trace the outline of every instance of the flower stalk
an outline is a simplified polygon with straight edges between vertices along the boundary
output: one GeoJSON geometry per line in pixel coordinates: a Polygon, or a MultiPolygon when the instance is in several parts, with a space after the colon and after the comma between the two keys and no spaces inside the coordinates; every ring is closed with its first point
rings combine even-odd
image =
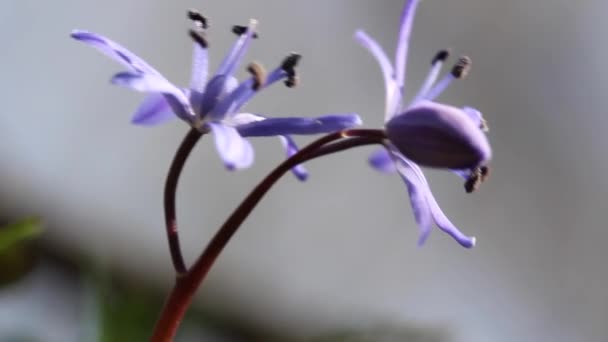
{"type": "Polygon", "coordinates": [[[272,186],[286,173],[294,167],[306,161],[322,156],[359,146],[373,144],[385,144],[385,137],[383,131],[368,129],[353,129],[329,134],[313,142],[280,164],[253,189],[219,229],[195,263],[188,269],[184,266],[178,238],[174,207],[177,181],[184,164],[190,151],[200,136],[190,132],[180,147],[172,165],[167,180],[167,185],[172,185],[165,189],[165,204],[170,204],[172,208],[165,208],[165,212],[173,214],[167,217],[167,229],[172,258],[178,256],[173,262],[181,260],[185,271],[177,273],[175,285],[167,299],[154,330],[151,341],[156,342],[172,341],[183,318],[193,299],[197,289],[203,281],[217,258],[241,225],[272,186]]]}

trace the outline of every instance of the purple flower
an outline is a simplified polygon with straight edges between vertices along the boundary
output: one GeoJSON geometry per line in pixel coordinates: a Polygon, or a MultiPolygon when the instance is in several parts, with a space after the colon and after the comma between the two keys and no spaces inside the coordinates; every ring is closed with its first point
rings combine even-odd
{"type": "MultiPolygon", "coordinates": [[[[190,87],[185,89],[175,86],[145,61],[117,43],[103,36],[85,31],[75,30],[71,33],[72,37],[93,47],[123,65],[127,70],[117,74],[111,79],[112,83],[149,94],[136,111],[131,122],[135,124],[149,126],[162,123],[176,116],[202,132],[213,131],[217,149],[227,168],[232,169],[239,169],[248,167],[252,164],[254,155],[252,147],[244,137],[253,136],[279,136],[288,157],[297,152],[297,147],[290,134],[316,134],[340,130],[362,124],[360,118],[355,114],[343,114],[329,115],[313,118],[300,117],[284,118],[273,118],[251,113],[241,112],[241,108],[260,90],[282,79],[288,87],[293,87],[297,80],[295,68],[300,58],[298,54],[291,54],[278,66],[267,75],[262,66],[252,62],[248,67],[251,77],[239,84],[233,75],[253,38],[257,37],[255,30],[257,22],[251,19],[247,27],[234,26],[233,30],[239,37],[220,65],[215,74],[207,82],[208,66],[208,44],[205,34],[207,20],[197,12],[191,11],[187,14],[196,26],[189,32],[195,42],[190,87]]],[[[307,178],[307,172],[301,165],[292,170],[301,181],[307,178]]]]}
{"type": "Polygon", "coordinates": [[[466,180],[465,187],[468,192],[472,192],[486,177],[488,173],[487,163],[491,157],[491,149],[484,132],[487,128],[480,112],[472,108],[466,107],[461,109],[433,101],[456,79],[463,78],[470,68],[470,60],[466,57],[461,57],[448,74],[437,82],[441,69],[449,54],[447,50],[440,51],[433,60],[431,69],[421,88],[408,105],[404,104],[406,63],[409,40],[416,9],[420,0],[406,0],[401,17],[401,25],[394,63],[393,65],[381,47],[363,31],[356,32],[355,37],[377,60],[383,73],[386,91],[385,106],[385,130],[388,141],[387,147],[374,152],[369,159],[370,164],[377,170],[388,173],[398,172],[406,184],[415,218],[420,230],[419,245],[423,244],[429,236],[433,223],[463,246],[469,248],[475,246],[475,238],[464,235],[445,215],[439,206],[419,165],[448,169],[466,180]]]}

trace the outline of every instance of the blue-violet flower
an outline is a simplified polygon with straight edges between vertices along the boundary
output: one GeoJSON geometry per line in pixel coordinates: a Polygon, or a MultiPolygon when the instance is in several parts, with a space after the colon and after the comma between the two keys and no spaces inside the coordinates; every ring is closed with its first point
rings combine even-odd
{"type": "MultiPolygon", "coordinates": [[[[288,157],[297,152],[297,147],[290,134],[315,134],[335,131],[360,125],[362,120],[354,113],[327,115],[314,118],[299,117],[273,118],[251,113],[240,112],[241,107],[245,104],[260,90],[282,79],[289,88],[295,86],[297,79],[295,68],[300,58],[298,54],[291,54],[277,67],[267,75],[260,64],[252,63],[247,68],[252,76],[239,84],[233,75],[244,55],[252,39],[257,37],[255,30],[257,22],[252,19],[247,27],[234,25],[233,30],[239,37],[214,74],[207,83],[208,65],[208,42],[205,36],[207,25],[207,19],[195,11],[190,10],[187,14],[194,24],[194,29],[190,29],[190,35],[195,42],[194,47],[191,79],[189,88],[183,89],[174,85],[145,61],[114,41],[97,34],[76,29],[71,33],[72,37],[93,47],[126,67],[127,71],[116,74],[110,81],[114,84],[123,86],[142,92],[149,93],[135,113],[132,120],[134,124],[150,126],[165,122],[176,116],[205,134],[211,130],[214,134],[216,147],[226,167],[230,169],[247,168],[253,163],[253,148],[244,137],[267,136],[279,136],[288,157]]],[[[307,176],[306,170],[300,165],[292,170],[299,179],[304,180],[307,176]]]]}
{"type": "Polygon", "coordinates": [[[401,16],[399,36],[393,65],[379,44],[364,32],[360,30],[356,32],[355,37],[375,58],[379,64],[383,74],[386,92],[385,105],[385,130],[387,138],[387,147],[374,152],[369,159],[371,166],[380,171],[390,173],[397,171],[406,184],[416,222],[420,230],[418,244],[421,245],[428,239],[433,223],[463,246],[469,248],[474,246],[476,238],[466,236],[448,219],[439,206],[419,165],[448,169],[465,179],[465,190],[472,193],[488,174],[487,164],[491,157],[490,145],[484,133],[488,129],[480,112],[470,107],[460,108],[438,103],[433,101],[456,79],[463,78],[470,69],[470,59],[462,56],[448,74],[437,82],[442,66],[450,55],[446,49],[438,52],[432,62],[432,66],[428,75],[422,86],[409,105],[404,105],[406,62],[409,45],[409,40],[416,9],[420,0],[406,0],[401,16]]]}

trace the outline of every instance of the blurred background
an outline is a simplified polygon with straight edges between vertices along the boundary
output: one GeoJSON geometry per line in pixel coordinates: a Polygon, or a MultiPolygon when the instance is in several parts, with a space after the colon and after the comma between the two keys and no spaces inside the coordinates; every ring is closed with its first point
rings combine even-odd
{"type": "MultiPolygon", "coordinates": [[[[302,184],[289,174],[267,195],[226,249],[205,282],[178,338],[182,341],[604,341],[608,335],[608,259],[606,217],[608,156],[604,134],[606,84],[603,64],[608,58],[604,37],[606,3],[592,0],[430,1],[422,2],[415,24],[409,64],[409,89],[415,89],[425,76],[435,50],[447,47],[472,57],[473,68],[468,79],[453,85],[439,100],[456,106],[471,105],[482,111],[489,123],[494,156],[492,177],[476,194],[465,194],[461,180],[446,172],[427,171],[433,192],[446,214],[466,233],[477,237],[477,247],[467,251],[436,230],[423,248],[416,247],[417,232],[405,187],[397,176],[378,175],[365,164],[370,148],[362,148],[308,163],[311,179],[302,184]]],[[[211,66],[215,68],[235,39],[229,27],[257,17],[261,38],[253,43],[246,59],[260,61],[270,69],[292,50],[303,54],[298,89],[276,86],[259,94],[245,110],[275,116],[359,112],[367,127],[381,127],[385,92],[380,72],[373,58],[352,39],[355,29],[363,28],[393,55],[402,0],[218,1],[69,1],[3,0],[0,5],[1,66],[0,218],[30,229],[0,253],[0,341],[145,341],[173,278],[163,224],[162,193],[167,167],[188,127],[177,121],[150,129],[129,125],[130,117],[143,95],[110,85],[107,80],[122,67],[68,36],[75,27],[110,36],[144,58],[176,84],[188,84],[191,49],[185,10],[196,7],[210,18],[211,66]],[[19,221],[30,216],[41,218],[43,234],[36,220],[19,221]]],[[[186,258],[191,262],[244,195],[284,156],[277,139],[251,139],[257,152],[254,168],[230,174],[222,167],[210,138],[205,137],[186,164],[178,195],[179,221],[186,258]]]]}

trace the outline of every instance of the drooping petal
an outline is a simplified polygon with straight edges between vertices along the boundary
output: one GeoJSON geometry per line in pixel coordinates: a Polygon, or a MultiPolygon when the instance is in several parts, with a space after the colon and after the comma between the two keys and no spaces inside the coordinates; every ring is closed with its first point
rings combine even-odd
{"type": "Polygon", "coordinates": [[[384,147],[378,149],[371,153],[368,159],[369,164],[375,169],[381,172],[386,173],[393,173],[396,171],[395,162],[389,153],[384,147]]]}
{"type": "Polygon", "coordinates": [[[71,37],[87,44],[91,46],[107,56],[118,62],[133,72],[146,73],[160,76],[159,72],[142,59],[119,44],[101,35],[82,30],[72,30],[71,37]]]}
{"type": "Polygon", "coordinates": [[[403,113],[392,118],[386,125],[387,136],[393,145],[406,157],[421,165],[440,168],[461,169],[473,168],[485,163],[491,158],[491,149],[486,136],[469,117],[465,112],[458,108],[427,101],[422,101],[403,113]]]}
{"type": "Polygon", "coordinates": [[[416,222],[419,228],[420,233],[418,241],[419,246],[423,245],[430,235],[433,223],[431,210],[427,198],[432,195],[426,183],[424,176],[420,170],[415,164],[400,156],[396,153],[393,153],[395,160],[394,164],[400,176],[406,184],[410,198],[410,202],[416,222]]]}
{"type": "Polygon", "coordinates": [[[226,167],[230,170],[241,169],[249,167],[253,162],[254,153],[251,144],[239,134],[235,128],[218,123],[208,123],[211,128],[212,129],[217,150],[226,167]]]}
{"type": "Polygon", "coordinates": [[[448,219],[439,206],[434,197],[429,191],[428,201],[431,208],[432,215],[435,222],[440,229],[449,235],[454,239],[462,246],[466,248],[470,248],[474,247],[476,242],[476,238],[468,236],[464,234],[448,219]]]}
{"type": "MultiPolygon", "coordinates": [[[[287,158],[291,157],[298,152],[298,148],[294,140],[288,135],[280,135],[279,138],[285,150],[287,158]]],[[[307,180],[308,176],[308,172],[302,164],[296,166],[291,169],[292,173],[301,181],[307,180]]]]}
{"type": "Polygon", "coordinates": [[[383,76],[385,84],[385,122],[389,120],[395,113],[401,96],[396,82],[394,76],[394,72],[392,64],[383,50],[375,40],[368,35],[363,30],[358,30],[355,34],[355,39],[374,56],[380,66],[383,76]]]}
{"type": "Polygon", "coordinates": [[[164,95],[160,93],[152,93],[147,95],[136,111],[131,121],[133,124],[147,126],[151,126],[163,123],[176,117],[171,108],[164,95]]]}
{"type": "Polygon", "coordinates": [[[419,0],[406,0],[401,16],[399,34],[395,56],[395,74],[397,86],[403,91],[405,90],[404,83],[406,71],[406,67],[409,44],[413,23],[417,6],[418,6],[419,0]]]}
{"type": "Polygon", "coordinates": [[[222,75],[231,76],[234,72],[245,53],[254,35],[256,26],[257,26],[257,20],[251,19],[246,31],[244,34],[241,34],[237,41],[233,46],[228,54],[222,62],[215,75],[222,75]]]}
{"type": "MultiPolygon", "coordinates": [[[[425,199],[425,203],[421,203],[420,198],[415,198],[416,202],[412,201],[412,207],[416,206],[419,209],[413,208],[416,216],[416,209],[422,212],[420,215],[429,213],[436,225],[443,231],[449,235],[465,248],[472,248],[475,244],[475,237],[469,237],[464,234],[448,219],[439,206],[432,193],[425,177],[419,166],[395,152],[393,155],[396,159],[396,166],[402,178],[406,181],[410,194],[410,198],[412,197],[410,187],[415,187],[419,194],[424,194],[425,199]]],[[[419,244],[424,243],[430,232],[426,226],[421,226],[421,235],[419,240],[419,244]]]]}
{"type": "Polygon", "coordinates": [[[355,114],[344,114],[340,115],[328,115],[315,118],[294,117],[288,118],[268,118],[264,120],[238,126],[237,129],[243,136],[271,136],[292,134],[305,135],[324,133],[338,131],[344,129],[353,127],[362,124],[359,116],[355,114]]]}

